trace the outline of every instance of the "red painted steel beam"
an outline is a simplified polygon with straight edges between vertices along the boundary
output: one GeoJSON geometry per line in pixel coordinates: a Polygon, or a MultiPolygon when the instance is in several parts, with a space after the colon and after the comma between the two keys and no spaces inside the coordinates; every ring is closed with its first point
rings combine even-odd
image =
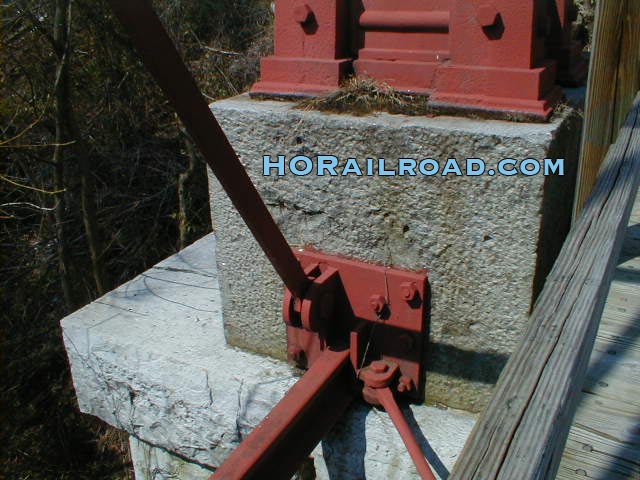
{"type": "Polygon", "coordinates": [[[208,164],[279,275],[289,290],[297,297],[302,297],[308,281],[299,263],[283,235],[273,219],[201,93],[193,77],[187,68],[148,0],[110,0],[111,7],[131,38],[143,61],[167,97],[208,164]]]}
{"type": "Polygon", "coordinates": [[[355,375],[350,363],[349,350],[337,351],[325,350],[311,367],[261,423],[252,432],[212,476],[209,480],[290,480],[302,462],[342,415],[357,392],[353,387],[355,375]]]}

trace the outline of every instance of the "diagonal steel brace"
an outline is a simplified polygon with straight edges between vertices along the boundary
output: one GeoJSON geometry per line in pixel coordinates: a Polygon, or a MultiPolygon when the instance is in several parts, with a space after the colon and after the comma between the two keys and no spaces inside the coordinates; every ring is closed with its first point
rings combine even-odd
{"type": "MultiPolygon", "coordinates": [[[[426,274],[407,280],[409,274],[337,258],[320,255],[318,266],[321,274],[316,278],[307,275],[273,219],[153,9],[149,0],[110,0],[111,6],[140,53],[143,61],[162,89],[227,194],[287,287],[285,318],[292,322],[287,329],[297,334],[289,338],[310,346],[305,353],[313,353],[309,369],[265,419],[241,444],[210,480],[288,479],[294,474],[298,466],[341,416],[358,392],[356,368],[361,368],[358,334],[360,327],[343,323],[348,320],[358,323],[367,320],[386,324],[380,327],[384,337],[376,342],[382,350],[378,354],[397,362],[403,370],[416,378],[401,377],[398,391],[403,393],[414,380],[421,384],[420,343],[413,338],[422,339],[424,332],[423,314],[426,307],[426,274]],[[337,327],[343,335],[351,328],[351,349],[334,349],[326,342],[333,336],[327,334],[337,327]],[[336,295],[341,288],[349,294],[340,318],[329,318],[336,295]],[[372,287],[374,278],[382,279],[381,291],[368,298],[361,285],[372,287]],[[300,325],[291,317],[300,314],[300,325]],[[371,318],[372,298],[375,316],[371,318]],[[395,299],[392,306],[390,294],[395,299]]],[[[388,384],[394,380],[390,375],[383,388],[366,387],[375,391],[373,397],[387,409],[403,437],[423,479],[433,479],[432,474],[396,403],[388,384]]]]}
{"type": "Polygon", "coordinates": [[[201,93],[187,68],[148,0],[110,0],[110,5],[139,52],[142,60],[165,94],[206,161],[288,289],[297,297],[302,296],[308,282],[304,273],[282,233],[276,224],[201,93]]]}

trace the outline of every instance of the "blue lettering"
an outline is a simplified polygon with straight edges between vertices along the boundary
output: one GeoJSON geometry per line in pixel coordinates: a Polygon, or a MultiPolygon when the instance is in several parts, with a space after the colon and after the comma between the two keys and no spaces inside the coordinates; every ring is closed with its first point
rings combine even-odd
{"type": "Polygon", "coordinates": [[[462,171],[461,171],[456,159],[454,158],[449,158],[442,172],[442,176],[446,176],[450,173],[454,173],[457,176],[462,176],[462,171]]]}
{"type": "Polygon", "coordinates": [[[419,166],[419,170],[423,175],[428,176],[436,175],[439,169],[439,165],[438,162],[432,159],[425,159],[420,162],[419,166]],[[432,167],[431,170],[427,170],[426,165],[430,165],[432,167]]]}
{"type": "Polygon", "coordinates": [[[485,163],[482,159],[474,158],[466,158],[466,176],[480,176],[484,174],[485,170],[485,163]]]}
{"type": "Polygon", "coordinates": [[[335,170],[338,164],[338,160],[336,156],[322,155],[318,155],[318,176],[325,176],[325,170],[328,170],[331,176],[336,176],[337,174],[335,170]]]}
{"type": "Polygon", "coordinates": [[[415,159],[407,158],[399,158],[398,175],[401,176],[408,175],[412,176],[416,176],[416,171],[417,163],[415,159]]]}
{"type": "Polygon", "coordinates": [[[540,172],[541,168],[540,164],[537,160],[533,159],[526,159],[521,162],[520,166],[520,170],[523,175],[528,176],[535,176],[540,172]],[[530,166],[533,168],[528,168],[530,166]]]}
{"type": "Polygon", "coordinates": [[[358,176],[362,176],[362,172],[355,158],[349,158],[346,163],[344,168],[342,172],[342,176],[345,176],[349,174],[354,173],[358,176]]]}
{"type": "Polygon", "coordinates": [[[285,155],[278,155],[278,162],[271,162],[271,155],[263,155],[263,176],[271,176],[270,170],[274,168],[278,168],[278,176],[284,176],[285,172],[285,155]]]}
{"type": "Polygon", "coordinates": [[[504,168],[508,165],[515,166],[516,166],[517,162],[515,160],[511,159],[502,159],[504,160],[500,161],[497,168],[500,175],[506,176],[510,176],[517,175],[517,171],[515,168],[509,169],[504,168]]]}
{"type": "Polygon", "coordinates": [[[293,174],[299,176],[306,176],[312,171],[313,167],[313,163],[310,158],[302,155],[298,155],[291,159],[289,166],[290,169],[293,174]],[[303,162],[305,165],[304,169],[298,169],[297,164],[299,162],[303,162]]]}

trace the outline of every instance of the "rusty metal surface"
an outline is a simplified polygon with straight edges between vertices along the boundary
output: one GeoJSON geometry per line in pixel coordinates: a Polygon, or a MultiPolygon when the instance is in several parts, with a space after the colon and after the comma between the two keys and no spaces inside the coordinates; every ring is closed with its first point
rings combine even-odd
{"type": "Polygon", "coordinates": [[[430,303],[427,272],[414,272],[372,264],[309,250],[295,252],[306,272],[315,277],[306,295],[301,301],[297,301],[289,294],[285,294],[283,305],[283,317],[287,325],[289,356],[292,362],[306,366],[310,366],[326,345],[349,344],[352,351],[352,364],[356,370],[372,361],[380,359],[391,361],[399,366],[401,376],[405,377],[415,388],[405,389],[401,392],[402,396],[418,401],[423,398],[424,390],[425,360],[424,353],[428,330],[427,320],[430,303]],[[331,318],[333,322],[327,322],[325,318],[331,318]],[[299,361],[303,353],[303,361],[299,361]]]}
{"type": "Polygon", "coordinates": [[[346,0],[277,0],[274,55],[262,59],[261,79],[252,89],[253,93],[281,95],[316,95],[338,88],[340,81],[353,71],[360,76],[372,78],[402,91],[428,96],[433,105],[478,110],[516,112],[530,118],[547,119],[563,94],[556,84],[573,85],[580,83],[586,75],[586,62],[581,58],[582,44],[573,40],[572,23],[577,16],[573,0],[433,0],[426,2],[411,0],[365,0],[351,3],[345,9],[346,0]]]}
{"type": "Polygon", "coordinates": [[[287,480],[291,478],[301,463],[341,416],[357,393],[354,384],[355,375],[349,363],[349,350],[335,351],[327,349],[318,358],[313,365],[260,424],[253,431],[213,475],[209,480],[287,480]]]}
{"type": "Polygon", "coordinates": [[[261,80],[255,84],[251,90],[252,94],[268,94],[276,92],[281,94],[302,96],[322,94],[337,89],[342,79],[352,71],[352,60],[349,53],[350,43],[349,39],[350,5],[354,3],[347,0],[277,0],[276,5],[275,34],[276,53],[261,60],[261,80]]]}
{"type": "Polygon", "coordinates": [[[364,400],[373,405],[380,405],[387,411],[400,435],[411,457],[422,480],[436,480],[415,436],[397,403],[392,387],[398,374],[398,365],[393,362],[378,360],[358,372],[358,376],[364,382],[363,393],[364,400]]]}
{"type": "Polygon", "coordinates": [[[167,97],[208,164],[288,289],[298,296],[302,296],[308,282],[297,260],[254,186],[184,63],[148,0],[110,0],[111,7],[129,35],[145,64],[167,97]]]}

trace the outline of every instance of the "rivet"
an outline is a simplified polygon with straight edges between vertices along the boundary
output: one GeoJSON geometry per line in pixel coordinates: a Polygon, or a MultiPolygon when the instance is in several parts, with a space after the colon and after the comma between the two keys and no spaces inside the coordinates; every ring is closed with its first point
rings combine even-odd
{"type": "Polygon", "coordinates": [[[300,4],[293,8],[293,14],[295,21],[301,24],[304,24],[310,21],[313,15],[313,11],[308,4],[300,4]]]}

